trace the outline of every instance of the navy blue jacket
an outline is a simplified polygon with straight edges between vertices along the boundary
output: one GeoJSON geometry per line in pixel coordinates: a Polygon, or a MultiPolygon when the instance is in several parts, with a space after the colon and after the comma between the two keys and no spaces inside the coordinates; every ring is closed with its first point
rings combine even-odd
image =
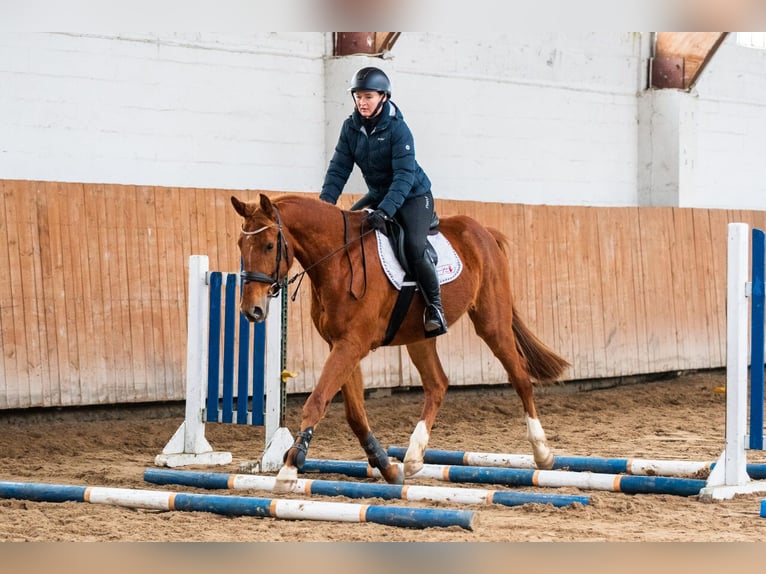
{"type": "Polygon", "coordinates": [[[398,107],[390,100],[383,105],[380,119],[370,134],[366,133],[361,116],[356,110],[343,123],[341,133],[323,183],[320,199],[335,204],[349,178],[355,164],[359,166],[368,189],[368,194],[373,200],[372,206],[382,210],[391,218],[407,198],[422,196],[431,190],[431,182],[416,160],[413,137],[398,107]]]}

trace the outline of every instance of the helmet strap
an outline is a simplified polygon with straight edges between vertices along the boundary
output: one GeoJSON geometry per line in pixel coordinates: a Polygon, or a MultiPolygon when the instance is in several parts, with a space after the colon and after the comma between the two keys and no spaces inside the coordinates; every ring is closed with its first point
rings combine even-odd
{"type": "Polygon", "coordinates": [[[381,111],[384,104],[387,100],[387,97],[384,93],[383,96],[380,100],[378,104],[373,112],[370,117],[373,118],[377,116],[381,111]]]}

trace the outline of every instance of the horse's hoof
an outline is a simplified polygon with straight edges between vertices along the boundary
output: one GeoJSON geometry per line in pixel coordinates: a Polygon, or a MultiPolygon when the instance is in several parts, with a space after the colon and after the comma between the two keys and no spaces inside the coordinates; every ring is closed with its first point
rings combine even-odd
{"type": "Polygon", "coordinates": [[[403,470],[402,465],[397,463],[391,463],[386,469],[385,473],[381,472],[382,475],[388,484],[393,484],[400,485],[404,484],[405,478],[405,474],[403,470]]]}
{"type": "Polygon", "coordinates": [[[554,457],[553,453],[549,449],[547,456],[539,460],[537,459],[535,460],[537,468],[543,470],[549,470],[553,468],[554,464],[554,457]]]}
{"type": "Polygon", "coordinates": [[[411,477],[421,471],[424,465],[423,460],[406,460],[405,456],[404,466],[403,464],[405,477],[411,477]]]}
{"type": "Polygon", "coordinates": [[[289,466],[283,466],[278,473],[273,490],[273,493],[284,494],[293,492],[297,484],[297,468],[289,466]]]}

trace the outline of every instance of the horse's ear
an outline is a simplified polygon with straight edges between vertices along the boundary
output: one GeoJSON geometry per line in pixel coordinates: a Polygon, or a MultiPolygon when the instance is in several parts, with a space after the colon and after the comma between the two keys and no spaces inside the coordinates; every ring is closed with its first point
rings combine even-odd
{"type": "Polygon", "coordinates": [[[275,219],[274,208],[272,203],[268,196],[264,194],[259,195],[260,202],[260,206],[265,215],[271,219],[275,219]]]}
{"type": "Polygon", "coordinates": [[[254,207],[247,203],[240,200],[234,196],[231,196],[231,202],[236,212],[244,218],[248,218],[254,211],[254,207]]]}

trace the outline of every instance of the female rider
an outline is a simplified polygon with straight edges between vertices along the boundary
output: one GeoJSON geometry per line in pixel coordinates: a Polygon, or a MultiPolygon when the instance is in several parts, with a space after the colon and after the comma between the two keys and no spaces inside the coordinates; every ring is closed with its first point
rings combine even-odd
{"type": "Polygon", "coordinates": [[[430,180],[415,159],[414,140],[400,110],[391,100],[391,84],[385,73],[377,67],[365,67],[356,72],[352,79],[350,90],[355,106],[354,112],[344,121],[335,151],[328,167],[320,196],[321,200],[335,205],[355,165],[359,166],[369,191],[352,209],[368,207],[374,210],[367,216],[366,223],[372,228],[384,230],[388,219],[395,218],[404,229],[405,255],[409,268],[425,300],[424,329],[426,337],[433,337],[447,332],[447,325],[442,308],[440,287],[434,262],[426,250],[428,231],[434,217],[434,206],[430,180]]]}

